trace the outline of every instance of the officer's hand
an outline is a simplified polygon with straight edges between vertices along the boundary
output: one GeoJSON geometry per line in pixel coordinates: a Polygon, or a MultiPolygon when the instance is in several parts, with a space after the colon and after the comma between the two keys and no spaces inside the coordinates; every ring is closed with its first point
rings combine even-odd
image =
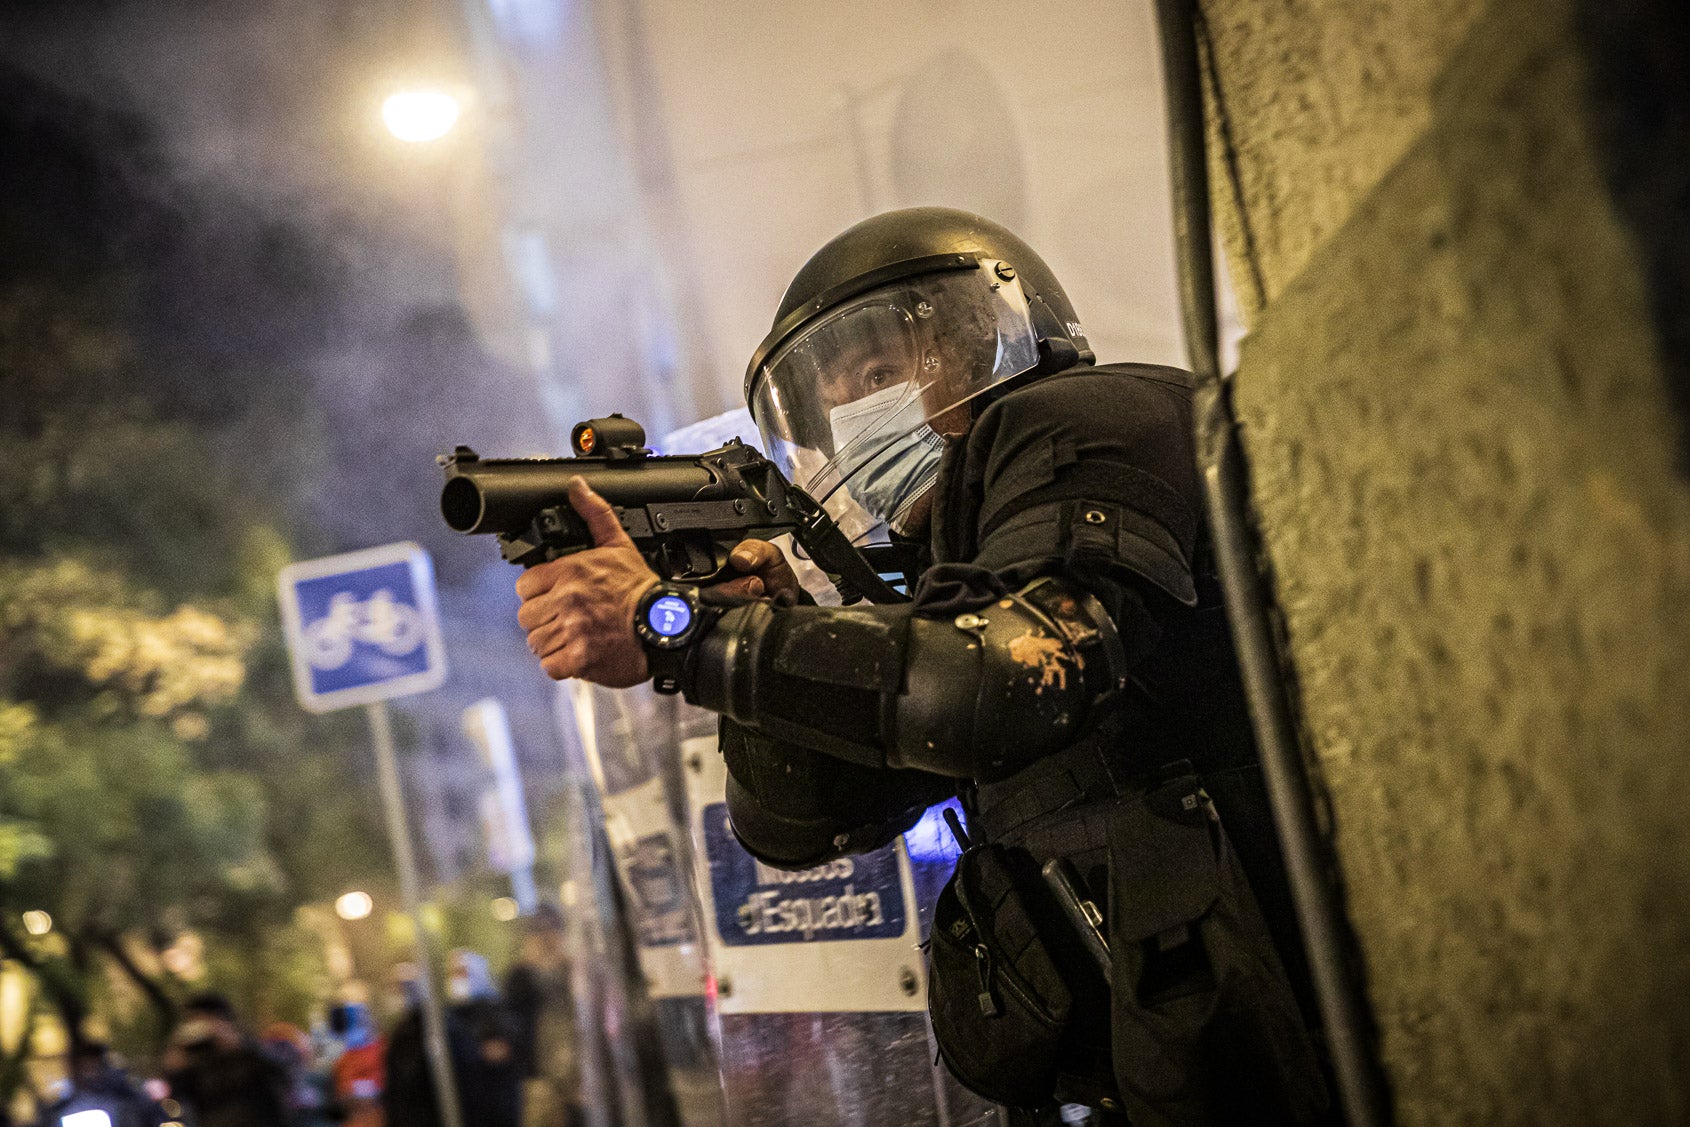
{"type": "Polygon", "coordinates": [[[528,634],[528,645],[548,675],[557,680],[576,677],[617,689],[641,683],[649,676],[645,654],[632,629],[638,599],[657,579],[621,526],[612,507],[578,476],[568,482],[570,504],[585,521],[597,546],[529,569],[517,580],[516,591],[523,601],[517,619],[528,634]]]}
{"type": "Polygon", "coordinates": [[[701,590],[700,597],[707,602],[720,605],[739,605],[767,595],[780,605],[796,605],[803,588],[785,556],[774,544],[759,540],[744,540],[730,553],[729,566],[739,577],[728,579],[701,590]]]}

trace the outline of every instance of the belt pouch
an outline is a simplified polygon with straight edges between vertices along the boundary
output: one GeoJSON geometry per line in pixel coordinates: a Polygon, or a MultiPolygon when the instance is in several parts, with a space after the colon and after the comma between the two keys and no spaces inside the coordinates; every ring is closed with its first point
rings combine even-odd
{"type": "Polygon", "coordinates": [[[1038,931],[1018,882],[1038,881],[1036,868],[1026,851],[984,843],[966,849],[936,902],[929,948],[929,1010],[941,1058],[960,1084],[986,1099],[1012,1107],[1036,1107],[1050,1100],[1060,1062],[1060,1046],[1070,1018],[1072,997],[1038,931]]]}
{"type": "Polygon", "coordinates": [[[1324,1107],[1326,1094],[1297,1007],[1244,874],[1198,778],[1189,776],[1170,780],[1142,798],[1117,805],[1109,825],[1115,1072],[1125,1109],[1137,1127],[1192,1127],[1211,1124],[1308,1122],[1324,1107]]]}

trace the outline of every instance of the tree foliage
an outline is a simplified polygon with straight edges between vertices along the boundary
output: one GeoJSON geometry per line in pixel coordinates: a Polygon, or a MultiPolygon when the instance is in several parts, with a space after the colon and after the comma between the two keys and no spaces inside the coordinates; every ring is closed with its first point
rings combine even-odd
{"type": "MultiPolygon", "coordinates": [[[[321,211],[290,213],[219,186],[184,182],[144,124],[48,90],[0,65],[0,446],[8,457],[0,481],[0,953],[34,973],[45,1005],[74,1027],[89,1011],[141,1039],[164,1032],[186,951],[253,1016],[304,1017],[302,1007],[324,990],[323,950],[299,910],[360,886],[390,905],[391,865],[368,775],[368,741],[357,716],[308,717],[295,703],[277,615],[274,576],[290,560],[402,537],[422,540],[449,581],[484,566],[486,547],[451,536],[432,515],[438,484],[431,457],[453,441],[524,453],[539,448],[536,399],[482,351],[461,308],[413,285],[382,294],[371,269],[394,236],[321,211]],[[20,912],[47,910],[57,924],[46,938],[22,934],[20,912]]],[[[15,1071],[0,1061],[0,1097],[15,1071]]]]}
{"type": "Polygon", "coordinates": [[[318,974],[292,920],[295,906],[386,871],[386,857],[356,768],[366,752],[352,725],[304,718],[291,697],[276,615],[274,575],[306,528],[291,483],[268,475],[321,433],[301,372],[323,333],[318,319],[333,291],[333,256],[306,233],[252,214],[233,201],[163,181],[143,129],[71,106],[2,73],[0,109],[0,441],[8,460],[0,481],[0,949],[34,971],[60,1015],[73,1023],[104,997],[108,974],[127,975],[151,1003],[164,1006],[181,987],[157,970],[157,954],[191,928],[214,946],[208,964],[236,987],[259,979],[237,968],[266,958],[274,980],[295,982],[272,1001],[297,1007],[318,974]],[[20,911],[47,910],[58,926],[44,941],[19,934],[20,911]]]}

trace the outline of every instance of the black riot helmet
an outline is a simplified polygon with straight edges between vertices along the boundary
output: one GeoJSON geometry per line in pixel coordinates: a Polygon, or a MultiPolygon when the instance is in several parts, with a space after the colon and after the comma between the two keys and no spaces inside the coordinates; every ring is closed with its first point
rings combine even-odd
{"type": "Polygon", "coordinates": [[[888,212],[854,225],[817,251],[795,277],[781,301],[773,329],[757,349],[747,372],[746,399],[769,453],[790,479],[821,501],[849,531],[884,521],[894,531],[935,481],[942,432],[966,431],[972,400],[1008,384],[1095,361],[1071,302],[1042,258],[1007,228],[955,208],[924,207],[888,212]]]}

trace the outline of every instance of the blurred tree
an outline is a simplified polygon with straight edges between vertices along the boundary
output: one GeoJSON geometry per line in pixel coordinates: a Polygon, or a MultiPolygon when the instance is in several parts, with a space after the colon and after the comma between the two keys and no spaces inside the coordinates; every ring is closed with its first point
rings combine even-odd
{"type": "Polygon", "coordinates": [[[456,440],[525,453],[538,447],[536,396],[484,353],[462,311],[440,292],[385,291],[379,268],[394,237],[335,214],[258,205],[219,185],[183,183],[144,124],[48,89],[0,64],[0,446],[8,455],[0,483],[0,954],[31,970],[46,1002],[75,1034],[91,1014],[130,1050],[145,1054],[167,1030],[187,973],[229,990],[249,1016],[302,1020],[329,982],[320,935],[301,925],[298,909],[360,886],[389,904],[390,861],[367,772],[368,744],[358,716],[309,717],[295,703],[276,613],[274,574],[286,561],[405,536],[431,548],[446,579],[486,565],[486,547],[451,535],[433,515],[438,480],[430,456],[456,440]],[[37,908],[55,917],[51,935],[24,935],[20,913],[37,908]]]}
{"type": "Polygon", "coordinates": [[[384,873],[387,858],[357,771],[366,751],[354,724],[304,717],[292,699],[275,610],[274,575],[308,524],[294,507],[295,482],[273,476],[320,429],[299,371],[323,334],[324,303],[333,297],[333,259],[300,230],[258,218],[229,201],[160,184],[151,144],[135,124],[71,107],[0,71],[0,438],[9,466],[0,477],[0,952],[29,969],[74,1038],[93,1007],[110,1004],[109,974],[120,974],[153,1012],[141,1025],[154,1039],[168,1030],[179,984],[162,953],[186,933],[205,938],[211,972],[263,1014],[303,1019],[324,978],[293,918],[295,907],[384,873]],[[26,909],[51,913],[52,934],[26,936],[18,926],[26,909]]]}

